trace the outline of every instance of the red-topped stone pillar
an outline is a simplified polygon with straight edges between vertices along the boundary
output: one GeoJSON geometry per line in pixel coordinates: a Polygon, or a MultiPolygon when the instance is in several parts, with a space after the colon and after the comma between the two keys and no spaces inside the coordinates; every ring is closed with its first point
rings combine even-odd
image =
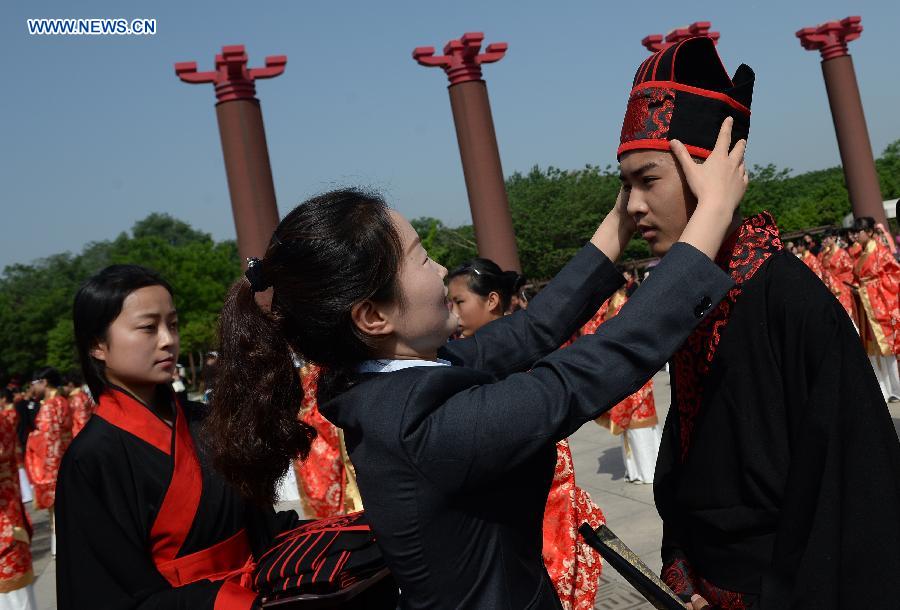
{"type": "Polygon", "coordinates": [[[521,271],[499,154],[486,85],[482,77],[481,65],[498,61],[505,55],[508,46],[504,43],[489,44],[481,54],[481,47],[484,37],[483,33],[466,33],[459,39],[448,42],[441,56],[436,56],[434,47],[418,47],[413,52],[413,58],[423,66],[444,68],[450,83],[448,90],[458,141],[479,255],[493,260],[504,270],[521,271]]]}
{"type": "Polygon", "coordinates": [[[716,45],[720,36],[719,32],[710,32],[711,22],[705,21],[697,21],[688,26],[674,29],[665,36],[657,34],[646,36],[641,42],[651,53],[655,53],[684,40],[690,38],[704,36],[712,39],[716,45]]]}
{"type": "Polygon", "coordinates": [[[819,50],[822,58],[821,64],[847,186],[854,216],[870,216],[888,227],[872,150],[852,60],[848,52],[847,43],[859,38],[862,32],[861,17],[851,16],[839,21],[833,21],[814,27],[805,28],[795,32],[805,50],[819,50]]]}
{"type": "Polygon", "coordinates": [[[273,78],[283,73],[287,60],[283,55],[266,57],[264,68],[247,68],[248,58],[243,45],[223,46],[221,54],[216,55],[214,72],[197,72],[196,62],[175,63],[175,74],[183,81],[191,84],[214,83],[217,100],[216,109],[237,237],[239,254],[245,266],[247,257],[263,257],[279,219],[260,103],[256,97],[255,84],[256,79],[273,78]]]}

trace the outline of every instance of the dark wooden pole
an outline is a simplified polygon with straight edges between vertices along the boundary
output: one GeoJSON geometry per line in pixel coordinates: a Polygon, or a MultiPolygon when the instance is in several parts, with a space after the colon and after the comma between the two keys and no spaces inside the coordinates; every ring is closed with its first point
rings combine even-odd
{"type": "Polygon", "coordinates": [[[272,175],[260,103],[256,97],[255,80],[263,78],[273,78],[283,73],[287,60],[286,56],[271,56],[266,58],[266,68],[247,69],[248,58],[243,45],[223,46],[222,53],[216,56],[216,71],[199,73],[195,62],[175,63],[176,74],[182,81],[194,84],[214,83],[217,99],[216,110],[237,238],[239,254],[245,266],[248,257],[260,257],[264,255],[279,220],[272,175]]]}
{"type": "Polygon", "coordinates": [[[503,57],[507,49],[506,43],[489,44],[484,53],[480,52],[484,37],[482,33],[467,33],[459,39],[448,42],[442,56],[434,56],[434,47],[419,47],[414,50],[413,57],[420,65],[444,68],[450,83],[448,88],[479,255],[492,260],[505,270],[521,271],[495,131],[489,101],[486,84],[482,78],[481,64],[496,62],[503,57]]]}

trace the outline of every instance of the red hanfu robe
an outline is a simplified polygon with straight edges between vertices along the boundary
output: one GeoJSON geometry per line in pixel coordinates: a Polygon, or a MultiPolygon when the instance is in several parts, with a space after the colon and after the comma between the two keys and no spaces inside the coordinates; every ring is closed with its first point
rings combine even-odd
{"type": "MultiPolygon", "coordinates": [[[[651,378],[641,389],[618,404],[605,414],[595,420],[598,425],[608,429],[613,435],[622,435],[626,430],[650,427],[657,425],[658,421],[653,394],[653,382],[651,378]]],[[[601,324],[618,314],[627,301],[626,288],[623,287],[604,303],[592,319],[581,328],[579,335],[594,334],[601,324]]]]}
{"type": "MultiPolygon", "coordinates": [[[[576,485],[573,461],[568,439],[557,442],[557,460],[546,504],[542,527],[543,543],[542,554],[545,566],[564,610],[591,610],[594,606],[602,568],[601,558],[598,552],[585,543],[577,531],[581,524],[587,522],[595,529],[606,523],[602,510],[594,502],[588,492],[576,485]]],[[[562,349],[570,344],[571,340],[563,344],[562,349]]]]}
{"type": "Polygon", "coordinates": [[[819,256],[821,265],[830,282],[830,288],[855,324],[858,326],[857,314],[852,291],[849,285],[854,283],[853,268],[853,260],[846,250],[839,247],[834,247],[830,249],[823,249],[819,256]]]}
{"type": "Polygon", "coordinates": [[[316,429],[317,435],[312,442],[308,457],[304,460],[297,460],[294,466],[305,518],[329,518],[363,510],[362,502],[356,483],[355,471],[346,454],[341,430],[325,419],[318,411],[317,390],[320,368],[315,365],[308,364],[301,368],[300,374],[304,394],[300,415],[300,420],[316,429]]]}
{"type": "Polygon", "coordinates": [[[854,266],[853,272],[859,287],[858,295],[861,303],[860,317],[860,329],[864,344],[868,353],[874,355],[900,354],[900,312],[898,312],[898,284],[900,284],[900,266],[887,248],[871,239],[861,253],[854,266]]]}
{"type": "Polygon", "coordinates": [[[808,250],[803,253],[801,258],[802,262],[824,283],[831,289],[830,278],[825,274],[822,266],[818,258],[811,252],[808,250]]]}
{"type": "Polygon", "coordinates": [[[30,548],[31,528],[22,501],[16,456],[17,450],[17,441],[15,431],[16,412],[13,408],[4,411],[0,420],[0,594],[20,589],[32,583],[34,578],[30,548]]]}
{"type": "Polygon", "coordinates": [[[173,396],[174,423],[172,427],[142,403],[124,391],[112,388],[102,394],[96,411],[67,452],[60,471],[58,504],[56,508],[58,544],[57,567],[57,599],[59,610],[103,607],[128,608],[187,608],[205,610],[249,610],[257,597],[249,586],[253,565],[251,552],[258,556],[268,545],[275,533],[296,524],[296,513],[283,514],[284,528],[277,525],[273,510],[261,510],[245,502],[206,462],[205,454],[195,441],[206,407],[195,403],[180,404],[173,396]]]}
{"type": "Polygon", "coordinates": [[[94,405],[89,395],[80,388],[76,388],[68,397],[69,404],[72,414],[72,433],[73,439],[82,430],[91,416],[94,405]]]}
{"type": "Polygon", "coordinates": [[[33,486],[35,507],[41,509],[51,509],[55,502],[55,492],[58,472],[62,458],[72,439],[72,419],[68,401],[55,390],[48,390],[50,394],[42,403],[34,422],[35,428],[29,435],[25,452],[25,465],[28,476],[33,486]]]}
{"type": "Polygon", "coordinates": [[[546,505],[543,522],[543,547],[542,552],[544,563],[564,610],[591,610],[594,606],[602,568],[600,554],[584,542],[576,530],[586,521],[595,529],[606,523],[601,510],[593,501],[588,493],[576,485],[573,461],[568,441],[564,440],[557,443],[557,461],[546,505]]]}

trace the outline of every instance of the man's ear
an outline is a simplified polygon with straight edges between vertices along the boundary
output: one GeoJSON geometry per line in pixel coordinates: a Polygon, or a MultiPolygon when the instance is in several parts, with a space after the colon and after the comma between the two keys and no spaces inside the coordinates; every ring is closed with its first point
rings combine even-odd
{"type": "Polygon", "coordinates": [[[354,305],[351,309],[351,318],[355,326],[362,332],[371,336],[386,336],[395,331],[392,323],[378,305],[368,299],[354,305]]]}

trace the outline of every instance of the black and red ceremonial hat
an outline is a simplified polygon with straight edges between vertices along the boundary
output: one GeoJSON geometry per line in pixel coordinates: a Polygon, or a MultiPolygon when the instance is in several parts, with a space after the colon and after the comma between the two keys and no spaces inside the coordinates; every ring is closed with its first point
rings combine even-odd
{"type": "Polygon", "coordinates": [[[755,77],[753,70],[743,63],[731,78],[729,76],[716,50],[714,41],[707,37],[694,37],[679,42],[650,56],[639,66],[634,79],[621,134],[617,157],[630,150],[642,149],[669,150],[669,142],[674,139],[681,141],[693,157],[707,158],[714,147],[722,123],[726,117],[733,116],[732,147],[739,139],[746,139],[749,133],[752,93],[755,77]]]}

